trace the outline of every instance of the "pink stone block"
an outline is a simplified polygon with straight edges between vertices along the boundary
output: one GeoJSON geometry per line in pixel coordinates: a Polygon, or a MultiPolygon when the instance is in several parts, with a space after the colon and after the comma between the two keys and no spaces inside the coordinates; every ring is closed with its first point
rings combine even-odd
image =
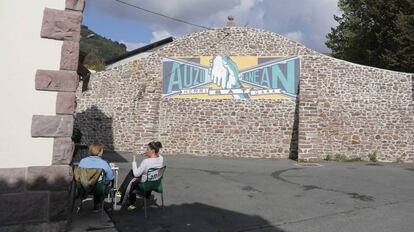
{"type": "Polygon", "coordinates": [[[77,42],[68,41],[64,41],[62,46],[61,55],[60,69],[63,70],[77,71],[78,67],[79,55],[79,43],[77,42]]]}
{"type": "Polygon", "coordinates": [[[56,105],[56,114],[74,114],[76,107],[76,97],[75,93],[69,92],[59,92],[57,96],[56,105]]]}
{"type": "Polygon", "coordinates": [[[31,132],[32,137],[71,137],[73,132],[74,119],[72,115],[61,115],[53,116],[37,115],[33,115],[32,119],[31,132]]]}
{"type": "Polygon", "coordinates": [[[45,8],[43,18],[41,32],[41,38],[47,38],[59,40],[63,40],[80,41],[80,31],[82,19],[82,13],[75,11],[67,11],[45,8]]]}
{"type": "Polygon", "coordinates": [[[79,79],[78,74],[74,71],[66,71],[60,70],[62,71],[42,70],[37,70],[35,80],[35,86],[36,90],[54,91],[71,92],[75,92],[77,88],[79,83],[79,79]]]}

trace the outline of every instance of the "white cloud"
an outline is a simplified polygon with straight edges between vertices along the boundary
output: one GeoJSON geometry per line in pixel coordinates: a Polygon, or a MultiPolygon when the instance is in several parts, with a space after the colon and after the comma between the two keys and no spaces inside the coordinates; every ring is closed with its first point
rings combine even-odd
{"type": "MultiPolygon", "coordinates": [[[[330,32],[330,28],[336,25],[332,15],[339,14],[337,6],[338,0],[262,0],[156,0],[122,0],[134,5],[193,23],[209,27],[220,27],[225,25],[229,15],[234,16],[236,25],[262,28],[280,34],[284,33],[294,40],[298,40],[307,46],[318,51],[326,52],[328,50],[324,44],[326,34],[330,32]]],[[[170,20],[129,6],[124,5],[112,0],[88,0],[88,4],[93,7],[102,12],[116,18],[128,20],[134,20],[147,25],[149,29],[153,31],[153,37],[150,41],[154,41],[166,35],[173,35],[178,37],[188,33],[204,29],[170,20]]]]}
{"type": "MultiPolygon", "coordinates": [[[[150,0],[122,0],[130,4],[141,7],[145,9],[153,11],[196,24],[208,27],[220,27],[225,25],[227,21],[227,16],[231,15],[235,17],[235,20],[238,25],[244,25],[247,23],[250,25],[256,25],[256,21],[260,21],[260,18],[263,14],[262,9],[256,8],[257,3],[263,2],[260,0],[171,0],[150,0]]],[[[141,23],[145,23],[154,31],[160,31],[164,30],[169,32],[170,34],[179,36],[188,33],[192,31],[203,30],[203,29],[155,15],[133,7],[122,4],[112,0],[87,0],[88,6],[93,7],[98,11],[108,14],[115,18],[127,20],[135,20],[141,23]]]]}
{"type": "Polygon", "coordinates": [[[302,34],[301,40],[304,45],[318,51],[327,52],[328,50],[324,43],[326,40],[325,35],[330,32],[330,28],[336,25],[333,15],[339,13],[337,6],[338,0],[291,0],[289,1],[277,0],[271,1],[263,1],[263,3],[257,6],[266,9],[264,17],[264,28],[276,32],[276,33],[300,31],[302,34]]]}
{"type": "Polygon", "coordinates": [[[126,45],[127,49],[127,51],[131,51],[138,48],[146,45],[146,43],[139,42],[137,43],[130,42],[120,41],[120,43],[122,43],[126,45]]]}
{"type": "Polygon", "coordinates": [[[263,24],[262,19],[264,13],[262,9],[256,7],[257,3],[262,2],[257,0],[241,0],[236,4],[232,5],[231,7],[225,8],[219,8],[219,7],[208,16],[208,20],[213,27],[220,27],[226,25],[228,15],[229,16],[233,16],[235,20],[235,24],[238,26],[254,26],[259,27],[263,24]]]}
{"type": "Polygon", "coordinates": [[[150,43],[151,43],[167,38],[171,36],[171,35],[168,31],[164,30],[159,30],[161,31],[156,31],[152,32],[152,36],[153,36],[151,40],[150,39],[150,43]]]}
{"type": "Polygon", "coordinates": [[[284,34],[287,38],[291,39],[297,42],[300,42],[301,44],[303,37],[303,33],[300,31],[296,31],[294,32],[289,32],[284,34]]]}

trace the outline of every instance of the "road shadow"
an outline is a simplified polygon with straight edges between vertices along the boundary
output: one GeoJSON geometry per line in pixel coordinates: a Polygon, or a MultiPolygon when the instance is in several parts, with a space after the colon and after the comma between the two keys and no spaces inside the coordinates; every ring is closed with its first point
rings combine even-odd
{"type": "Polygon", "coordinates": [[[177,232],[193,231],[202,232],[212,232],[216,231],[225,232],[245,232],[249,231],[272,232],[282,232],[284,231],[272,225],[266,220],[259,216],[249,215],[200,203],[193,203],[191,204],[173,205],[167,206],[163,209],[155,206],[151,207],[148,211],[149,216],[146,220],[144,217],[144,212],[142,208],[138,208],[133,211],[122,210],[109,212],[112,221],[120,232],[138,231],[177,232]]]}
{"type": "MultiPolygon", "coordinates": [[[[125,163],[129,162],[128,160],[124,158],[121,154],[115,151],[108,150],[104,150],[104,152],[102,158],[109,162],[118,163],[125,163]]],[[[131,153],[123,152],[123,154],[133,154],[131,153]]]]}
{"type": "MultiPolygon", "coordinates": [[[[104,154],[103,152],[102,158],[108,162],[119,163],[124,163],[128,162],[128,160],[124,158],[121,154],[115,151],[109,150],[105,150],[104,148],[104,154]]],[[[84,145],[76,145],[75,148],[74,155],[72,161],[72,163],[79,163],[81,159],[87,157],[88,155],[88,146],[84,145]]],[[[124,154],[126,153],[124,152],[123,152],[124,154]]]]}

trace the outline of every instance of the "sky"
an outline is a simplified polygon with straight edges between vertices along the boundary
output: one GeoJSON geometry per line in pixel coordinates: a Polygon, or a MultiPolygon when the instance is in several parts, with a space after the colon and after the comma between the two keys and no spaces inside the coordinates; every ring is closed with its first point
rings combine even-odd
{"type": "MultiPolygon", "coordinates": [[[[225,26],[229,15],[234,16],[235,25],[259,28],[277,33],[299,42],[316,51],[327,53],[331,51],[325,46],[326,36],[332,27],[337,25],[332,15],[341,15],[337,4],[338,0],[120,0],[134,5],[175,18],[183,20],[210,28],[225,26]]],[[[85,5],[83,24],[102,36],[125,44],[128,51],[170,36],[179,37],[189,33],[205,29],[167,19],[120,3],[115,0],[87,0],[85,5]]]]}

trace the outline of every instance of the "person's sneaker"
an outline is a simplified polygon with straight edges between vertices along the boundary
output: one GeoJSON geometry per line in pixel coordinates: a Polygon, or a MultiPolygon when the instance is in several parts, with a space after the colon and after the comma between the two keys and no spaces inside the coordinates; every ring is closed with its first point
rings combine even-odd
{"type": "Polygon", "coordinates": [[[127,210],[131,211],[136,209],[136,206],[134,205],[129,205],[127,209],[127,210]]]}
{"type": "Polygon", "coordinates": [[[119,203],[122,197],[122,193],[119,191],[118,190],[115,194],[115,202],[119,203]]]}

